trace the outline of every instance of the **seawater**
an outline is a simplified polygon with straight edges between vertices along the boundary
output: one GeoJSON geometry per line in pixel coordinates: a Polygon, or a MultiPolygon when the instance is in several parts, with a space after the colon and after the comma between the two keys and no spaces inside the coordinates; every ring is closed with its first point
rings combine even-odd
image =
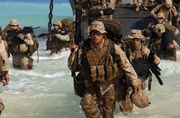
{"type": "MultiPolygon", "coordinates": [[[[9,85],[4,87],[0,86],[0,98],[2,98],[6,107],[2,115],[2,118],[85,118],[84,114],[79,104],[81,98],[74,94],[73,86],[73,82],[70,71],[67,66],[67,60],[70,52],[68,49],[64,49],[61,53],[56,55],[50,56],[50,52],[46,50],[46,40],[38,39],[40,44],[39,53],[39,63],[37,63],[37,53],[34,53],[33,57],[34,61],[34,66],[33,70],[23,71],[18,69],[14,69],[12,65],[12,58],[9,59],[10,63],[10,81],[9,85]]],[[[144,109],[140,109],[134,106],[134,110],[132,114],[128,116],[123,116],[119,109],[118,104],[116,104],[116,110],[114,114],[115,118],[180,118],[180,111],[179,113],[180,106],[180,100],[179,102],[180,94],[180,62],[166,61],[162,60],[160,64],[161,72],[162,73],[161,77],[165,85],[161,86],[153,75],[152,91],[145,90],[145,93],[149,96],[151,103],[149,107],[144,109]]],[[[37,3],[26,3],[22,2],[18,3],[10,2],[0,2],[0,25],[4,27],[9,23],[10,19],[17,18],[20,22],[21,26],[31,25],[34,26],[41,26],[41,29],[35,30],[35,33],[41,33],[47,31],[48,15],[48,4],[44,3],[43,4],[37,3]]],[[[54,11],[54,15],[53,19],[62,19],[67,17],[72,18],[72,12],[70,7],[68,3],[59,3],[55,5],[54,11]],[[63,8],[66,12],[60,12],[63,8]]],[[[180,55],[180,52],[177,53],[180,55]]]]}
{"type": "MultiPolygon", "coordinates": [[[[70,53],[68,49],[64,49],[61,53],[51,56],[49,51],[46,51],[46,41],[42,40],[39,40],[40,45],[39,52],[39,63],[37,63],[37,52],[33,56],[34,62],[34,66],[33,70],[25,71],[20,70],[12,68],[12,58],[9,59],[11,67],[10,70],[10,76],[11,80],[8,86],[4,87],[1,86],[1,92],[0,94],[6,106],[6,108],[2,115],[2,118],[65,118],[81,118],[85,117],[83,113],[79,104],[81,98],[74,94],[73,87],[73,83],[72,79],[71,74],[67,66],[67,60],[70,53]]],[[[161,86],[153,75],[152,91],[144,90],[150,98],[151,104],[148,108],[140,109],[134,106],[134,112],[129,116],[124,116],[120,113],[118,105],[116,105],[115,118],[121,118],[119,117],[128,118],[180,118],[179,108],[180,110],[180,103],[179,99],[180,95],[180,71],[179,73],[180,66],[180,62],[175,62],[162,60],[160,64],[161,72],[162,73],[161,77],[165,85],[161,86]]]]}

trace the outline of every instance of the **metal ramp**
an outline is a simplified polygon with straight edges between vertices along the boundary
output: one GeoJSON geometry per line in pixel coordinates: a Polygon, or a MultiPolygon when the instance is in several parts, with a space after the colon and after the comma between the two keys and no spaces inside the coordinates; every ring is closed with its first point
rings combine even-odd
{"type": "MultiPolygon", "coordinates": [[[[138,29],[142,30],[146,28],[147,28],[148,24],[154,20],[150,15],[150,12],[152,8],[150,9],[148,10],[150,11],[145,11],[141,8],[139,12],[135,12],[135,7],[132,7],[131,3],[127,4],[127,0],[126,3],[124,2],[126,4],[120,4],[116,6],[115,12],[113,16],[115,20],[120,21],[120,23],[121,23],[123,27],[122,32],[123,37],[128,36],[126,35],[130,34],[131,30],[134,29],[138,29]]],[[[87,19],[86,19],[82,22],[82,26],[81,26],[83,30],[82,29],[82,33],[83,39],[87,39],[87,27],[88,27],[87,23],[87,19]]],[[[178,44],[180,45],[180,33],[176,38],[178,44]]],[[[179,28],[180,30],[180,27],[179,28]]]]}
{"type": "MultiPolygon", "coordinates": [[[[116,7],[114,15],[114,19],[118,20],[119,21],[120,21],[123,26],[122,32],[123,36],[124,37],[129,34],[130,34],[131,30],[134,29],[138,29],[142,30],[146,28],[147,28],[148,24],[154,20],[150,15],[151,8],[149,11],[144,11],[142,8],[139,12],[135,12],[135,8],[133,7],[129,4],[120,4],[116,7]]],[[[180,33],[176,38],[178,44],[180,45],[180,33]]],[[[178,28],[180,31],[180,26],[178,28]]]]}

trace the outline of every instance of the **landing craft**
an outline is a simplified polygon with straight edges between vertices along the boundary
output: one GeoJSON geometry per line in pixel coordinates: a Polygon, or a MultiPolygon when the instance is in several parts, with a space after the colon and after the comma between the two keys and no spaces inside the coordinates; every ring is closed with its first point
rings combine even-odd
{"type": "MultiPolygon", "coordinates": [[[[131,31],[133,29],[138,29],[142,30],[146,28],[150,22],[154,21],[153,17],[150,14],[150,13],[153,8],[149,8],[149,11],[144,11],[143,8],[140,8],[140,11],[138,12],[135,11],[135,7],[131,4],[133,4],[132,0],[120,0],[122,1],[118,3],[115,9],[115,11],[113,17],[115,20],[120,21],[120,22],[122,25],[122,34],[123,38],[128,35],[131,31]]],[[[87,39],[87,32],[86,34],[87,28],[88,26],[86,21],[82,21],[81,25],[82,37],[83,39],[87,39]]],[[[175,39],[178,44],[180,45],[180,33],[175,39]]],[[[177,54],[177,60],[180,60],[180,55],[177,54]]],[[[158,4],[160,2],[157,0],[158,4]]],[[[178,28],[180,31],[180,26],[178,28]]],[[[179,52],[179,50],[175,52],[179,52]]]]}
{"type": "MultiPolygon", "coordinates": [[[[146,28],[147,28],[148,24],[154,20],[153,17],[151,17],[150,13],[152,9],[153,8],[149,8],[149,11],[144,11],[142,7],[139,12],[136,12],[135,10],[135,6],[134,8],[132,4],[132,0],[122,0],[121,3],[119,3],[116,7],[114,15],[114,19],[115,19],[121,22],[122,26],[123,26],[122,31],[122,33],[123,37],[127,36],[131,31],[133,29],[138,29],[142,30],[146,28]]],[[[177,42],[179,46],[180,44],[180,34],[178,34],[175,38],[176,42],[177,42]]],[[[178,49],[176,52],[177,57],[177,61],[180,61],[180,57],[179,53],[178,55],[179,51],[178,49]]],[[[179,31],[180,30],[180,26],[178,26],[179,31]]]]}

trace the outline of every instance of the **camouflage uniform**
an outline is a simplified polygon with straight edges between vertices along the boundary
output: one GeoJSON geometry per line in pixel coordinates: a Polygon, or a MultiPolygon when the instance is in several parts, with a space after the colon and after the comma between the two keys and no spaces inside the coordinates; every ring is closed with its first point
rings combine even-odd
{"type": "MultiPolygon", "coordinates": [[[[87,118],[100,118],[98,111],[99,106],[101,106],[102,113],[104,118],[112,118],[115,105],[116,98],[115,89],[116,88],[115,81],[119,81],[120,80],[115,78],[118,78],[121,74],[122,70],[124,71],[126,75],[132,83],[134,85],[139,85],[139,80],[138,82],[137,76],[134,70],[126,57],[125,53],[124,53],[120,47],[115,44],[110,40],[104,38],[102,43],[99,46],[99,48],[93,46],[91,39],[86,40],[82,46],[83,47],[79,49],[79,55],[80,73],[82,74],[82,78],[81,78],[85,86],[85,88],[82,96],[81,103],[80,103],[85,114],[87,118]],[[104,57],[105,54],[107,58],[104,57]]],[[[90,27],[90,31],[97,31],[101,33],[106,33],[103,22],[98,21],[94,21],[90,27]]],[[[72,70],[72,66],[74,61],[74,56],[70,55],[69,59],[68,60],[68,65],[71,70],[72,70]]]]}
{"type": "MultiPolygon", "coordinates": [[[[163,13],[161,12],[160,11],[157,15],[157,20],[160,19],[162,19],[162,22],[161,23],[159,22],[161,24],[163,24],[165,28],[166,29],[172,31],[175,36],[177,36],[179,33],[179,31],[175,26],[171,25],[165,21],[165,17],[163,13]]],[[[159,23],[157,21],[155,22],[149,23],[148,27],[149,29],[153,29],[153,26],[154,28],[156,24],[157,24],[159,23]]]]}
{"type": "Polygon", "coordinates": [[[152,36],[152,40],[150,46],[150,47],[156,55],[162,59],[168,59],[177,61],[176,60],[176,51],[178,47],[176,45],[177,45],[175,41],[172,39],[169,40],[173,40],[171,44],[175,45],[173,46],[175,47],[172,49],[167,49],[167,46],[162,42],[166,40],[162,38],[166,38],[162,36],[166,33],[168,32],[164,30],[166,29],[165,28],[164,25],[160,24],[156,24],[155,28],[155,32],[156,34],[154,34],[153,38],[152,36]],[[162,35],[161,37],[157,37],[157,32],[158,33],[161,33],[162,35]]]}
{"type": "Polygon", "coordinates": [[[178,12],[177,17],[177,18],[176,22],[178,26],[180,23],[180,1],[178,1],[178,3],[177,7],[178,5],[177,10],[177,14],[178,12]]]}
{"type": "MultiPolygon", "coordinates": [[[[6,52],[5,45],[4,44],[5,42],[0,39],[0,75],[2,78],[2,74],[1,76],[2,72],[8,72],[9,71],[9,67],[8,56],[6,52]]],[[[1,98],[0,100],[0,116],[1,114],[1,113],[4,109],[4,103],[3,105],[1,98]]],[[[0,37],[1,39],[1,35],[0,37]]],[[[0,79],[1,81],[1,77],[0,79]]]]}
{"type": "Polygon", "coordinates": [[[164,14],[165,18],[165,21],[166,19],[168,23],[172,25],[172,21],[173,17],[176,17],[177,16],[177,12],[175,7],[173,5],[171,0],[166,0],[165,2],[161,4],[156,6],[151,12],[151,15],[154,17],[160,12],[164,14]]]}
{"type": "MultiPolygon", "coordinates": [[[[150,52],[150,50],[142,44],[139,44],[141,45],[137,48],[134,48],[134,47],[131,41],[132,41],[134,37],[135,38],[139,39],[144,40],[145,37],[142,35],[140,30],[132,30],[131,33],[131,35],[128,35],[126,38],[126,48],[125,50],[127,57],[131,63],[134,59],[143,58],[147,58],[150,52]]],[[[130,96],[131,86],[130,88],[128,84],[127,83],[127,79],[129,78],[123,77],[123,78],[125,82],[122,81],[118,87],[117,95],[118,93],[117,100],[118,102],[121,110],[122,110],[125,115],[133,111],[133,103],[131,101],[130,96]],[[122,83],[126,83],[126,85],[122,85],[122,83]],[[124,94],[119,95],[119,92],[124,94]]],[[[144,75],[138,78],[141,80],[141,85],[143,89],[145,87],[143,86],[146,79],[147,79],[147,74],[148,76],[149,72],[145,73],[144,74],[144,75]]]]}
{"type": "Polygon", "coordinates": [[[133,3],[136,7],[136,11],[139,11],[139,7],[142,6],[144,7],[144,10],[148,10],[146,7],[148,6],[148,2],[150,6],[154,6],[154,0],[133,0],[133,3]],[[144,2],[143,3],[143,1],[144,1],[144,2]]]}
{"type": "MultiPolygon", "coordinates": [[[[25,70],[32,69],[33,65],[33,60],[30,56],[36,51],[38,47],[34,47],[36,46],[34,45],[38,43],[34,38],[33,40],[33,34],[28,33],[24,35],[24,39],[22,39],[17,36],[18,37],[13,37],[7,34],[9,33],[6,33],[6,34],[6,38],[8,45],[9,49],[8,50],[11,55],[12,55],[13,59],[13,66],[17,68],[22,68],[20,69],[25,70]],[[34,42],[36,41],[36,43],[34,42]]],[[[11,20],[10,24],[9,24],[10,26],[15,25],[19,26],[19,24],[17,20],[11,20]]],[[[20,29],[21,28],[17,29],[20,30],[20,29]]],[[[10,28],[9,31],[11,30],[10,28]]]]}
{"type": "Polygon", "coordinates": [[[112,13],[115,8],[116,2],[116,0],[82,0],[81,3],[82,9],[85,9],[86,13],[85,11],[85,15],[83,15],[85,19],[87,16],[88,22],[89,26],[90,25],[92,21],[99,19],[103,19],[105,18],[109,19],[113,19],[113,15],[112,14],[114,13],[112,13]],[[103,15],[102,13],[103,11],[103,15]]]}
{"type": "MultiPolygon", "coordinates": [[[[133,42],[129,42],[129,45],[127,46],[126,53],[129,60],[131,62],[135,59],[142,58],[147,59],[150,53],[150,50],[141,42],[140,46],[135,48],[133,44],[131,43],[133,42]]],[[[127,37],[130,38],[132,40],[134,39],[132,38],[137,38],[142,40],[146,38],[142,35],[142,34],[140,30],[132,30],[131,35],[127,37]]],[[[147,78],[147,73],[144,73],[144,75],[138,79],[141,79],[142,88],[144,89],[145,87],[145,83],[144,83],[147,78]]],[[[160,60],[155,54],[155,59],[158,59],[160,62],[160,60]]],[[[148,74],[150,74],[149,71],[148,74]]]]}
{"type": "Polygon", "coordinates": [[[51,31],[52,33],[55,32],[59,33],[55,35],[57,36],[53,36],[53,33],[49,38],[52,40],[48,40],[47,43],[47,50],[51,50],[51,54],[57,53],[61,51],[61,49],[68,47],[68,45],[70,41],[70,39],[69,34],[64,34],[63,36],[62,32],[61,27],[62,29],[62,22],[58,20],[55,20],[53,24],[54,25],[60,26],[59,27],[59,29],[57,30],[55,29],[51,31]]]}

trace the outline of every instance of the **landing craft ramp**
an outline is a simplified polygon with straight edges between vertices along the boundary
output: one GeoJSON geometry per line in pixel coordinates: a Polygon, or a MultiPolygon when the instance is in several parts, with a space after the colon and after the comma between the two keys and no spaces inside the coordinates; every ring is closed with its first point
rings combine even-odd
{"type": "MultiPolygon", "coordinates": [[[[150,13],[151,9],[148,10],[150,11],[145,11],[141,8],[139,12],[135,12],[135,7],[132,6],[133,3],[132,0],[122,0],[120,4],[117,5],[115,11],[114,16],[113,14],[114,19],[119,20],[123,27],[122,32],[123,37],[128,36],[126,35],[130,34],[131,30],[134,29],[138,29],[142,30],[146,28],[147,28],[148,24],[154,20],[151,16],[150,13]]],[[[88,26],[86,21],[85,20],[82,24],[82,29],[87,29],[88,26]]],[[[88,30],[83,30],[82,35],[84,40],[85,39],[87,38],[87,33],[86,31],[88,30]]],[[[180,33],[176,38],[177,43],[180,45],[180,33]]],[[[180,27],[178,28],[179,30],[180,28],[180,27]]]]}
{"type": "MultiPolygon", "coordinates": [[[[117,5],[115,11],[114,15],[114,19],[115,19],[119,21],[120,21],[123,26],[122,33],[123,37],[124,37],[129,34],[130,34],[131,30],[134,29],[138,29],[142,30],[146,28],[147,28],[148,24],[154,20],[150,15],[150,11],[153,9],[149,9],[149,11],[145,11],[141,8],[139,12],[135,12],[135,7],[132,7],[132,0],[122,0],[121,4],[117,5]]],[[[176,38],[177,43],[180,45],[180,33],[176,38]]],[[[180,26],[178,28],[180,31],[180,26]]]]}

